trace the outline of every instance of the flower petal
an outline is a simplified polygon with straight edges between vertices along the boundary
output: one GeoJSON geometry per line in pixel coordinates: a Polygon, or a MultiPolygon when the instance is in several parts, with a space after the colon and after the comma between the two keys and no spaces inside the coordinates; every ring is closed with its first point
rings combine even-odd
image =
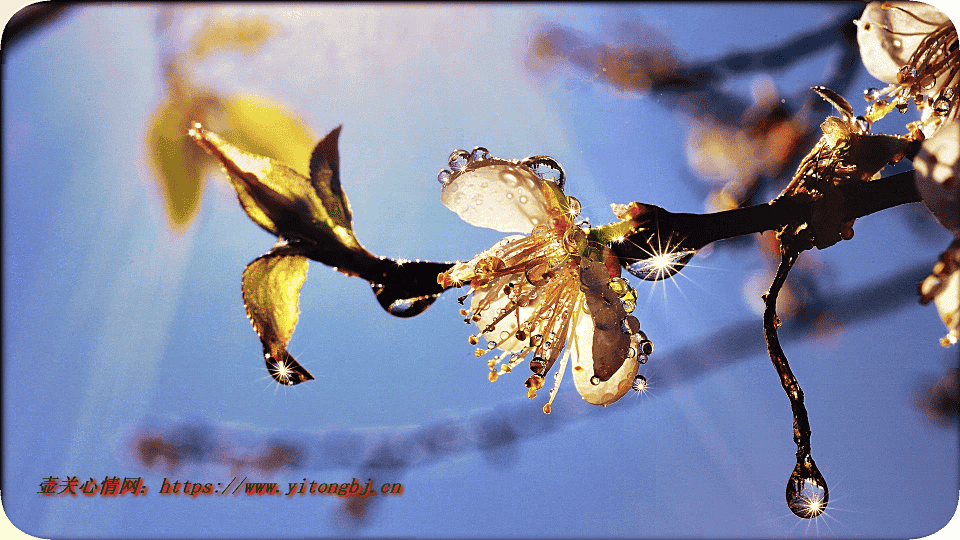
{"type": "Polygon", "coordinates": [[[550,224],[550,209],[562,211],[566,199],[554,183],[541,178],[528,167],[512,162],[494,158],[472,163],[460,172],[454,174],[441,190],[442,203],[471,225],[493,229],[502,232],[518,232],[528,234],[539,224],[550,224]]]}
{"type": "Polygon", "coordinates": [[[960,173],[957,168],[960,163],[960,121],[953,120],[943,125],[931,138],[924,141],[921,149],[914,161],[916,186],[923,199],[923,203],[936,217],[941,224],[956,235],[960,236],[960,173]]]}
{"type": "Polygon", "coordinates": [[[617,294],[608,286],[610,280],[608,271],[603,263],[584,258],[581,267],[581,290],[583,294],[574,307],[570,345],[573,362],[573,376],[577,390],[588,403],[599,405],[606,405],[617,401],[631,388],[639,367],[638,353],[641,338],[639,332],[630,333],[625,330],[632,330],[630,320],[636,318],[626,313],[617,294]]]}
{"type": "Polygon", "coordinates": [[[858,22],[857,38],[862,59],[869,73],[876,78],[889,83],[896,83],[898,70],[904,66],[925,36],[936,28],[936,25],[946,21],[947,17],[935,7],[917,2],[875,2],[868,4],[858,22]],[[920,19],[934,24],[923,23],[920,19]],[[891,7],[883,9],[885,4],[891,7]]]}

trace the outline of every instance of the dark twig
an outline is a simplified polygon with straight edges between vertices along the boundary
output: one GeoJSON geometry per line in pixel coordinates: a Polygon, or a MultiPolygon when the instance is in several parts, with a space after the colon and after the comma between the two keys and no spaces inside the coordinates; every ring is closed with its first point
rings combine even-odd
{"type": "Polygon", "coordinates": [[[763,317],[764,333],[769,355],[780,377],[781,383],[790,401],[794,420],[794,440],[798,449],[796,453],[797,464],[787,484],[786,497],[788,505],[793,513],[802,518],[811,518],[820,515],[827,507],[829,496],[828,488],[812,457],[810,440],[811,432],[802,390],[793,373],[780,343],[777,331],[781,323],[776,313],[777,298],[789,272],[799,255],[798,251],[786,247],[773,282],[767,294],[763,297],[765,308],[763,317]]]}

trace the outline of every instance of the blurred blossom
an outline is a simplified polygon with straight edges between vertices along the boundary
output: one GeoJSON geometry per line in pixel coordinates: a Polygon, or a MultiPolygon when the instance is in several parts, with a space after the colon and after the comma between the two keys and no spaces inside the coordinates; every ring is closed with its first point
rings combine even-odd
{"type": "Polygon", "coordinates": [[[541,30],[532,43],[528,59],[529,67],[535,71],[545,72],[564,62],[580,68],[592,77],[610,84],[619,89],[644,95],[649,93],[653,86],[672,85],[682,85],[690,80],[690,75],[682,71],[680,62],[667,38],[649,26],[634,24],[631,28],[631,43],[609,45],[591,40],[566,27],[548,26],[541,30]]]}
{"type": "Polygon", "coordinates": [[[930,210],[941,224],[956,235],[960,237],[960,180],[958,180],[960,161],[960,121],[952,120],[943,125],[931,138],[924,141],[920,152],[914,160],[916,186],[922,197],[924,205],[930,210]]]}
{"type": "Polygon", "coordinates": [[[763,178],[775,178],[782,173],[809,133],[809,129],[801,119],[780,102],[778,93],[768,77],[757,77],[752,86],[754,102],[745,112],[737,126],[716,121],[708,117],[695,117],[686,144],[688,163],[692,170],[702,177],[721,186],[720,190],[713,192],[707,199],[706,210],[711,212],[726,210],[749,204],[758,182],[763,178]]]}
{"type": "Polygon", "coordinates": [[[960,415],[960,383],[958,379],[960,372],[956,369],[950,369],[937,381],[923,383],[917,394],[916,405],[932,423],[945,427],[955,423],[960,415]]]}
{"type": "Polygon", "coordinates": [[[921,303],[926,304],[933,301],[948,331],[947,335],[942,338],[941,344],[945,346],[955,345],[960,339],[960,237],[951,244],[933,267],[933,271],[920,285],[921,303]]]}

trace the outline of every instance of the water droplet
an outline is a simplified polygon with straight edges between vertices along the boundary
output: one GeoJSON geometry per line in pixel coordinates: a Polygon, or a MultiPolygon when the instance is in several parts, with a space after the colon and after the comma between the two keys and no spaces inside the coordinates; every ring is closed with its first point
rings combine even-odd
{"type": "Polygon", "coordinates": [[[641,356],[647,356],[653,353],[654,349],[654,343],[645,337],[647,336],[642,336],[640,343],[640,352],[641,356]]]}
{"type": "Polygon", "coordinates": [[[942,98],[948,100],[952,100],[954,96],[955,92],[955,89],[951,87],[952,88],[947,88],[943,90],[940,96],[942,98]]]}
{"type": "Polygon", "coordinates": [[[460,149],[452,151],[448,159],[448,166],[455,172],[459,172],[466,168],[470,161],[470,152],[460,149]]]}
{"type": "Polygon", "coordinates": [[[590,383],[595,386],[600,384],[600,378],[597,376],[595,375],[590,378],[590,383]]]}
{"type": "Polygon", "coordinates": [[[632,274],[643,280],[654,281],[665,279],[671,277],[682,269],[693,256],[696,252],[692,250],[674,252],[658,255],[629,264],[626,268],[632,274]]]}
{"type": "MultiPolygon", "coordinates": [[[[916,70],[909,65],[904,65],[906,66],[901,67],[897,74],[897,80],[898,84],[909,84],[913,82],[916,78],[917,74],[916,70]]],[[[894,40],[894,46],[899,48],[899,40],[894,40]]]]}
{"type": "Polygon", "coordinates": [[[928,79],[925,79],[926,82],[922,85],[922,89],[925,90],[929,90],[933,88],[936,84],[937,80],[935,76],[931,75],[928,79]]]}
{"type": "Polygon", "coordinates": [[[531,370],[536,374],[543,375],[546,364],[545,360],[541,357],[535,356],[530,362],[529,366],[531,370]]]}
{"type": "Polygon", "coordinates": [[[533,286],[538,287],[546,284],[552,275],[549,269],[549,261],[543,260],[527,270],[524,275],[527,281],[533,286]]]}
{"type": "Polygon", "coordinates": [[[502,330],[499,335],[501,340],[502,341],[508,339],[511,335],[509,331],[505,330],[502,330]]]}
{"type": "Polygon", "coordinates": [[[829,493],[826,485],[812,461],[808,461],[805,468],[804,464],[797,465],[788,482],[786,490],[786,498],[788,506],[792,512],[800,518],[811,519],[820,516],[828,507],[829,493]],[[805,476],[803,471],[809,469],[812,464],[812,471],[808,471],[805,476]]]}
{"type": "Polygon", "coordinates": [[[869,102],[874,101],[880,97],[880,93],[879,89],[872,87],[864,90],[864,97],[865,101],[869,102]]]}
{"type": "Polygon", "coordinates": [[[633,334],[637,333],[640,329],[640,325],[639,321],[636,317],[632,316],[627,316],[622,319],[620,325],[621,331],[626,334],[633,334]]]}
{"type": "Polygon", "coordinates": [[[947,115],[950,111],[951,107],[950,101],[941,97],[934,102],[933,109],[934,114],[939,116],[943,116],[947,115]]]}
{"type": "Polygon", "coordinates": [[[908,108],[908,103],[904,101],[898,101],[895,105],[896,108],[900,114],[904,114],[907,112],[908,108]]]}
{"type": "Polygon", "coordinates": [[[497,272],[501,270],[505,267],[505,263],[498,257],[488,256],[477,262],[474,268],[475,274],[482,277],[486,274],[489,274],[497,272]]]}
{"type": "Polygon", "coordinates": [[[540,345],[543,341],[543,336],[540,334],[536,334],[531,336],[530,341],[530,346],[532,347],[536,347],[540,345]]]}
{"type": "Polygon", "coordinates": [[[581,204],[577,198],[570,196],[568,199],[568,212],[571,218],[576,218],[580,213],[582,208],[581,204]]]}
{"type": "Polygon", "coordinates": [[[480,146],[474,148],[469,157],[470,162],[477,161],[485,160],[491,158],[491,155],[487,149],[480,146]]]}
{"type": "Polygon", "coordinates": [[[519,185],[519,180],[517,176],[511,172],[502,172],[501,175],[501,179],[504,184],[508,187],[515,187],[519,185]]]}
{"type": "Polygon", "coordinates": [[[556,160],[548,156],[532,156],[521,161],[521,164],[531,169],[536,175],[545,180],[555,182],[562,191],[565,183],[565,175],[561,166],[556,160]]]}
{"type": "Polygon", "coordinates": [[[616,294],[621,297],[624,296],[630,287],[628,282],[623,278],[619,277],[615,277],[610,279],[608,283],[608,287],[616,294]]]}
{"type": "Polygon", "coordinates": [[[857,116],[856,119],[857,124],[861,131],[867,132],[871,129],[872,123],[869,119],[863,116],[857,116]]]}
{"type": "Polygon", "coordinates": [[[624,298],[620,300],[623,308],[627,313],[631,313],[635,310],[636,306],[636,302],[630,299],[624,298]]]}
{"type": "Polygon", "coordinates": [[[638,374],[635,378],[632,386],[633,390],[638,393],[642,393],[647,387],[648,383],[646,378],[642,375],[638,374]]]}
{"type": "Polygon", "coordinates": [[[452,180],[452,172],[446,169],[441,169],[438,174],[437,179],[442,186],[446,186],[450,184],[452,180]]]}
{"type": "Polygon", "coordinates": [[[638,363],[641,364],[646,364],[649,358],[645,355],[640,355],[638,359],[638,363]]]}
{"type": "Polygon", "coordinates": [[[517,340],[522,341],[526,339],[527,335],[525,331],[521,329],[516,331],[515,336],[517,340]]]}
{"type": "Polygon", "coordinates": [[[497,342],[491,341],[487,343],[487,349],[491,350],[497,347],[497,342]]]}
{"type": "Polygon", "coordinates": [[[505,195],[508,200],[512,200],[514,198],[514,194],[509,192],[505,195]]]}
{"type": "MultiPolygon", "coordinates": [[[[892,40],[892,45],[894,49],[901,49],[902,47],[902,41],[899,39],[896,39],[892,40]]],[[[907,67],[909,66],[905,66],[903,67],[907,67]]]]}
{"type": "Polygon", "coordinates": [[[521,204],[525,204],[528,200],[526,196],[525,195],[521,195],[523,196],[520,196],[519,201],[521,204]]]}

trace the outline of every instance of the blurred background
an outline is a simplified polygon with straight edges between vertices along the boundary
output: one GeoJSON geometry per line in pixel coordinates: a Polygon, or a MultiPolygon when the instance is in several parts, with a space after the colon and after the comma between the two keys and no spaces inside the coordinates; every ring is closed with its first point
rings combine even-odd
{"type": "MultiPolygon", "coordinates": [[[[475,358],[453,292],[413,319],[394,318],[379,307],[367,284],[313,262],[300,298],[300,321],[288,349],[318,380],[284,389],[269,379],[239,292],[243,266],[270,248],[275,239],[248,219],[224,175],[184,134],[194,119],[245,149],[274,157],[304,171],[314,142],[340,124],[341,183],[352,205],[356,237],[375,255],[441,261],[469,258],[500,240],[501,233],[470,227],[440,203],[436,175],[452,149],[482,145],[502,159],[548,154],[564,166],[568,187],[594,225],[614,220],[609,204],[638,200],[678,212],[712,211],[766,201],[780,193],[830,110],[808,87],[820,83],[841,93],[861,112],[863,89],[882,85],[863,70],[849,21],[863,4],[693,4],[640,5],[308,6],[102,5],[50,11],[3,46],[3,509],[18,528],[38,537],[292,537],[353,535],[443,537],[923,537],[943,527],[958,509],[957,351],[937,343],[946,331],[933,306],[919,306],[916,287],[953,238],[917,203],[859,219],[854,240],[803,255],[781,297],[784,348],[805,394],[813,433],[813,454],[830,487],[830,510],[815,521],[798,520],[784,504],[784,487],[795,463],[791,410],[764,347],[759,302],[775,271],[772,238],[758,236],[722,242],[698,254],[682,273],[663,283],[638,282],[637,317],[657,348],[643,369],[651,387],[604,409],[584,404],[568,379],[549,417],[539,412],[547,394],[527,401],[521,372],[488,382],[485,362],[475,358]],[[404,484],[403,495],[371,497],[160,496],[163,479],[226,485],[234,477],[256,482],[367,482],[404,484]],[[38,493],[45,478],[141,477],[150,490],[142,497],[46,497],[38,493]]],[[[915,110],[873,130],[901,133],[915,110]]]]}

